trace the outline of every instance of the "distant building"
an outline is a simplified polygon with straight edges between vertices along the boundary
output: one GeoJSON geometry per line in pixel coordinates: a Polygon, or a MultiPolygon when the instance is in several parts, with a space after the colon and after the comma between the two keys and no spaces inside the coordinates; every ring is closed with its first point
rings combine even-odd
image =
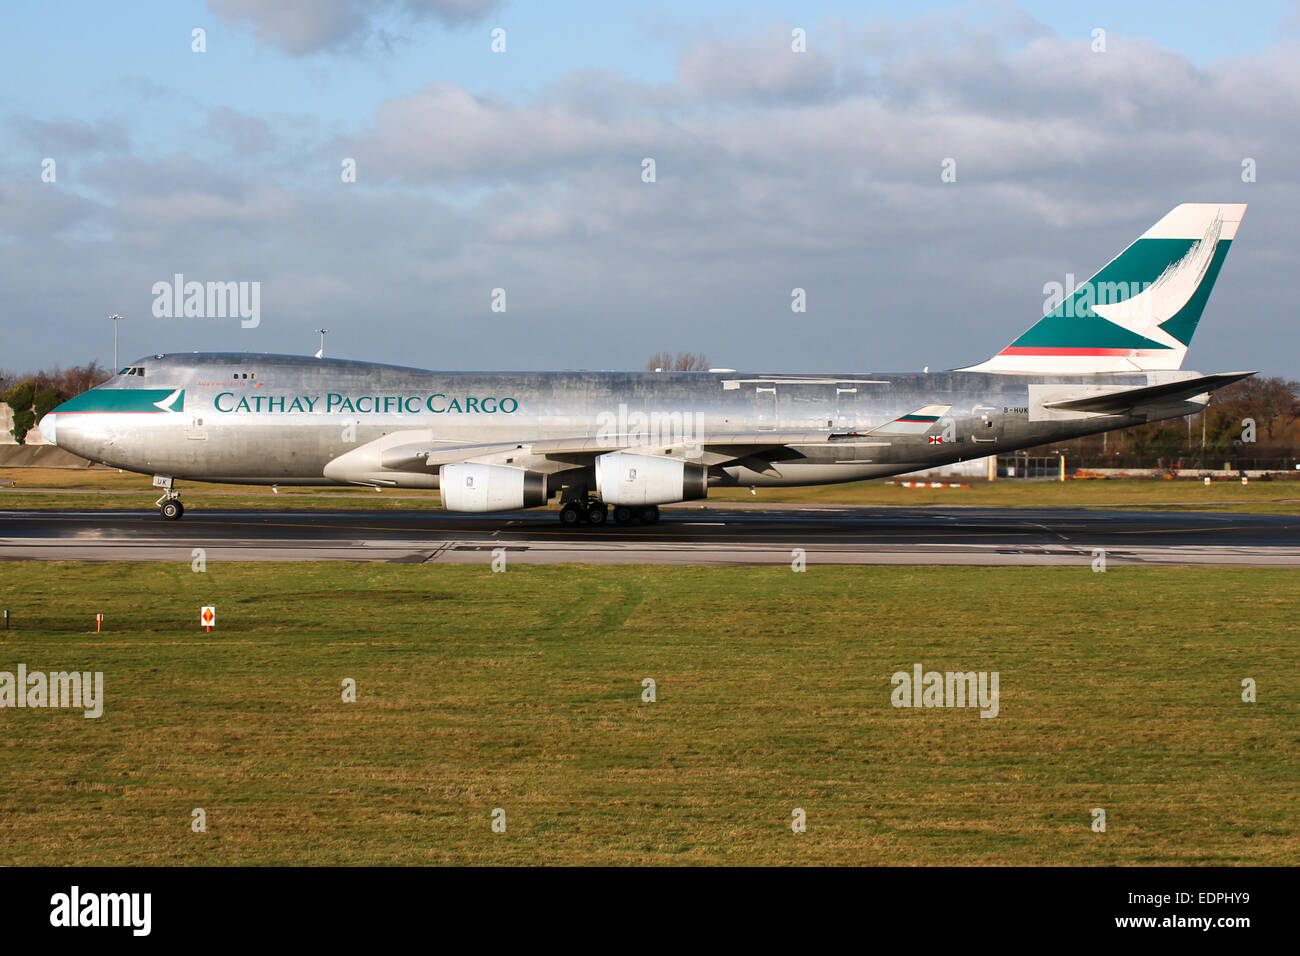
{"type": "Polygon", "coordinates": [[[946,464],[897,476],[896,479],[938,479],[946,477],[986,478],[989,470],[988,457],[984,457],[946,464]]]}

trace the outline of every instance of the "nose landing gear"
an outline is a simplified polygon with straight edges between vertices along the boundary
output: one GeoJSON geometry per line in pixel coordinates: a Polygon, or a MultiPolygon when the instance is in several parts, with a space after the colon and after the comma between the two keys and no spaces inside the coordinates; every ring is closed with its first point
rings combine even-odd
{"type": "Polygon", "coordinates": [[[184,507],[180,499],[180,492],[173,489],[173,478],[162,476],[155,476],[153,485],[164,489],[164,494],[157,500],[156,504],[159,509],[161,517],[165,520],[179,520],[184,512],[184,507]]]}

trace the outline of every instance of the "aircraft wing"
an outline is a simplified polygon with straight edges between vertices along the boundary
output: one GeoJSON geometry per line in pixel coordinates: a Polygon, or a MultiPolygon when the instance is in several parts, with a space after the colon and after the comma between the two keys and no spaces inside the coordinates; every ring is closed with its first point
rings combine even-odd
{"type": "Polygon", "coordinates": [[[418,443],[393,446],[385,450],[380,460],[385,468],[404,471],[412,466],[428,468],[456,462],[491,462],[501,457],[540,458],[581,466],[589,464],[597,455],[629,449],[645,454],[662,454],[667,450],[687,451],[692,459],[702,458],[705,464],[719,464],[761,452],[779,453],[784,450],[791,457],[798,457],[789,446],[827,442],[830,431],[782,432],[763,431],[715,434],[703,437],[697,442],[679,440],[665,445],[647,445],[642,437],[614,436],[602,439],[588,437],[507,443],[436,446],[418,443]]]}
{"type": "Polygon", "coordinates": [[[721,433],[699,437],[698,441],[677,440],[668,444],[647,445],[643,436],[618,435],[607,438],[582,437],[501,443],[457,444],[438,442],[426,431],[394,432],[339,456],[324,467],[326,478],[362,484],[396,484],[394,473],[435,476],[442,465],[457,463],[506,464],[550,474],[590,466],[598,455],[623,450],[650,455],[670,454],[712,467],[734,463],[768,474],[776,474],[771,462],[804,457],[793,445],[826,444],[831,437],[830,431],[777,432],[773,431],[721,433]]]}

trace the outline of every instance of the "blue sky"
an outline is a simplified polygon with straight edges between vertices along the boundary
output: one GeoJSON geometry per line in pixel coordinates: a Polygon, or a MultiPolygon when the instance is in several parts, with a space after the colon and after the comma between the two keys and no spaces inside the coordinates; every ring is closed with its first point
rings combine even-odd
{"type": "Polygon", "coordinates": [[[1196,366],[1262,367],[1294,376],[1300,336],[1285,319],[1300,197],[1292,171],[1300,114],[1296,3],[1188,2],[826,4],[501,2],[489,0],[313,0],[289,7],[246,0],[13,6],[0,45],[0,298],[4,368],[105,359],[106,314],[125,313],[124,353],[195,348],[299,351],[316,342],[310,328],[331,327],[331,353],[440,367],[636,367],[659,348],[704,351],[726,366],[875,369],[957,365],[982,359],[1035,321],[1045,283],[1091,272],[1177,202],[1215,200],[1253,204],[1189,359],[1196,366]],[[266,319],[256,331],[151,317],[149,288],[177,272],[202,279],[262,281],[266,319]],[[792,329],[788,303],[792,286],[807,287],[810,312],[792,329]],[[936,164],[951,154],[963,172],[955,188],[939,190],[936,164]],[[481,314],[494,287],[511,291],[507,317],[481,314]],[[652,188],[638,180],[642,157],[656,156],[662,176],[652,188]],[[808,30],[808,56],[790,58],[790,28],[808,30]],[[340,159],[358,159],[357,184],[339,185],[340,159]],[[1096,27],[1108,31],[1104,58],[1087,47],[1096,27]],[[57,159],[58,183],[40,182],[41,161],[57,159]],[[507,54],[490,52],[492,28],[506,29],[507,54]],[[935,330],[923,348],[898,323],[935,330]],[[206,29],[207,53],[190,52],[192,28],[206,29]],[[1244,158],[1258,161],[1258,182],[1240,181],[1244,158]],[[52,333],[27,336],[18,315],[52,333]],[[1250,317],[1254,339],[1233,326],[1250,317]]]}
{"type": "MultiPolygon", "coordinates": [[[[1011,4],[957,4],[926,0],[910,1],[902,18],[898,3],[846,4],[811,1],[785,5],[667,0],[648,7],[600,2],[503,3],[485,17],[451,28],[388,10],[375,24],[400,38],[390,48],[375,40],[356,52],[324,51],[294,58],[257,39],[248,25],[223,21],[200,2],[82,2],[14,5],[8,9],[0,70],[0,109],[21,113],[37,103],[46,115],[90,120],[125,114],[136,118],[139,141],[161,147],[175,145],[176,129],[168,113],[188,105],[204,108],[223,106],[266,117],[305,114],[343,130],[363,124],[383,99],[431,81],[452,81],[475,93],[493,92],[515,100],[531,96],[575,69],[609,70],[652,85],[672,82],[682,50],[702,34],[721,36],[755,22],[779,22],[803,27],[815,35],[826,23],[941,18],[956,8],[996,28],[1011,4]],[[200,59],[190,53],[190,31],[196,26],[208,31],[208,53],[200,59]],[[489,31],[497,25],[507,30],[508,56],[491,54],[489,31]],[[169,107],[140,93],[149,87],[172,90],[175,100],[169,107]]],[[[1257,53],[1275,43],[1286,24],[1296,19],[1295,3],[1284,0],[1256,0],[1246,16],[1238,5],[1208,0],[1100,3],[1023,2],[1014,6],[1060,37],[1087,37],[1098,26],[1117,37],[1147,37],[1203,66],[1215,60],[1257,53]]],[[[1006,36],[1007,45],[1016,46],[1024,37],[1006,36]]]]}

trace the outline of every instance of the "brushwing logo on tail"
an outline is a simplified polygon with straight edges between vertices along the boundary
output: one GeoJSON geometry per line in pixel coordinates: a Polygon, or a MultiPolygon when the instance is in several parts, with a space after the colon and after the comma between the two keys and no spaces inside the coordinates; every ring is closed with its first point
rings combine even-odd
{"type": "Polygon", "coordinates": [[[1082,285],[1073,289],[1040,320],[987,361],[960,370],[1018,374],[1087,374],[1180,369],[1211,291],[1244,215],[1246,204],[1185,203],[1175,207],[1082,285]]]}
{"type": "Polygon", "coordinates": [[[1169,265],[1157,279],[1137,295],[1116,303],[1092,305],[1092,311],[1114,324],[1169,348],[1177,349],[1186,345],[1160,327],[1184,308],[1198,289],[1213,260],[1223,226],[1222,215],[1216,217],[1203,237],[1196,241],[1180,260],[1169,265]]]}

